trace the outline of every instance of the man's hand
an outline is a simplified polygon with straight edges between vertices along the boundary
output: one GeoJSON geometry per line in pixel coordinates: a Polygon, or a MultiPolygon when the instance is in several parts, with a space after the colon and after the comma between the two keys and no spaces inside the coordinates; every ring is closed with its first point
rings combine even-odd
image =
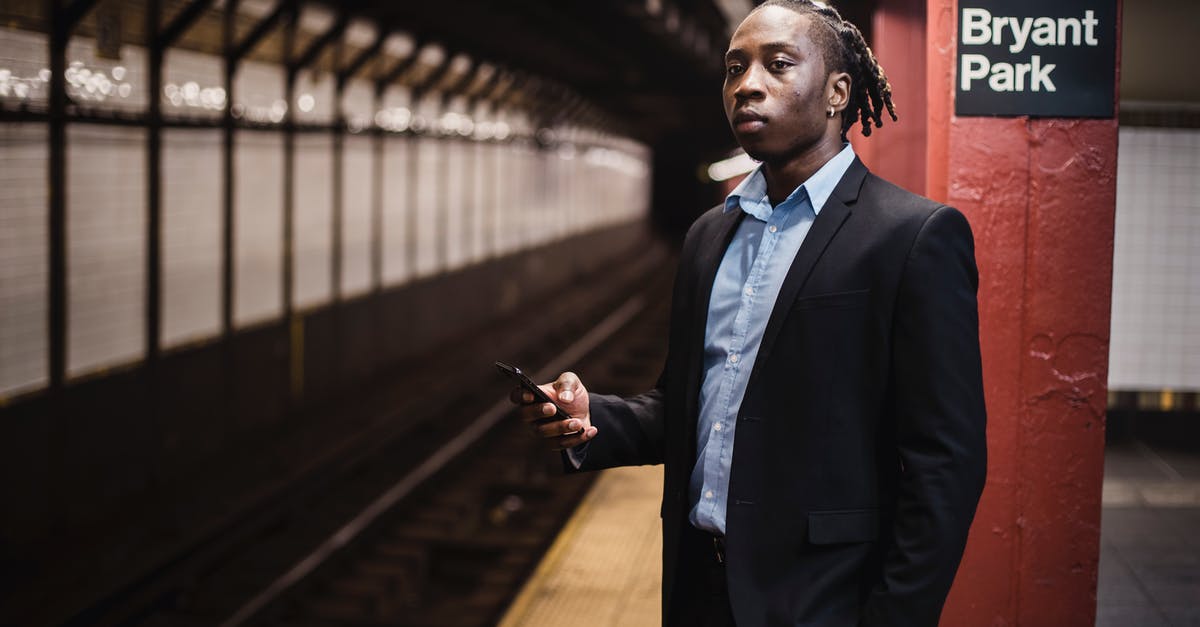
{"type": "Polygon", "coordinates": [[[570,416],[571,420],[553,420],[538,423],[556,414],[555,406],[550,403],[535,403],[532,393],[518,387],[511,392],[510,399],[521,406],[517,413],[534,434],[541,436],[554,451],[575,447],[594,438],[598,430],[591,425],[588,392],[576,374],[565,371],[552,383],[538,386],[570,416]]]}

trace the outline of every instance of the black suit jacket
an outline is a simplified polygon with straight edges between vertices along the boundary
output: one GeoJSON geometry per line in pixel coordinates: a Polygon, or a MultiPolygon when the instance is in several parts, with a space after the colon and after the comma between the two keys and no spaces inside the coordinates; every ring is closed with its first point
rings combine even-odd
{"type": "MultiPolygon", "coordinates": [[[[986,472],[986,447],[976,299],[977,277],[970,226],[960,212],[905,191],[873,175],[856,159],[820,212],[794,260],[770,316],[737,420],[727,507],[727,575],[731,602],[738,625],[844,625],[935,626],[962,554],[986,472]]],[[[591,395],[591,415],[599,433],[588,446],[582,469],[666,462],[663,502],[664,624],[673,625],[694,570],[680,567],[679,536],[689,512],[688,480],[696,458],[696,429],[707,308],[715,274],[743,212],[714,208],[699,218],[686,236],[674,289],[667,363],[656,389],[631,399],[591,395]]]]}

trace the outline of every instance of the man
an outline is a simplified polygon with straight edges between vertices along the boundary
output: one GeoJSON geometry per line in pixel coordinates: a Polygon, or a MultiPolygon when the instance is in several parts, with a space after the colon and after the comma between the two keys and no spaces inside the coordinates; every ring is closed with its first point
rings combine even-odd
{"type": "MultiPolygon", "coordinates": [[[[663,504],[664,624],[935,626],[958,565],[984,479],[986,451],[976,300],[977,279],[970,228],[959,212],[900,189],[870,174],[845,142],[845,133],[861,119],[865,135],[886,107],[894,120],[888,82],[859,32],[832,9],[804,0],[770,0],[750,14],[734,33],[726,56],[725,111],[738,142],[761,165],[720,205],[698,218],[685,239],[674,290],[667,362],[656,389],[630,399],[590,394],[576,375],[567,372],[543,388],[574,418],[532,426],[574,469],[587,470],[630,464],[666,463],[663,504]]],[[[552,405],[526,404],[520,414],[529,423],[553,414],[552,405]]],[[[514,400],[531,403],[531,395],[514,392],[514,400]]]]}

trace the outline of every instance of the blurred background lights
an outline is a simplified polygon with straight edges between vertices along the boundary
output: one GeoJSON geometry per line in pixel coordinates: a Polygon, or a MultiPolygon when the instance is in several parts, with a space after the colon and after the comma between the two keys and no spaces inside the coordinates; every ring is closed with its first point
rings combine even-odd
{"type": "Polygon", "coordinates": [[[287,104],[284,100],[280,99],[273,102],[269,110],[268,116],[270,121],[274,123],[278,123],[282,121],[287,111],[287,104]]]}
{"type": "Polygon", "coordinates": [[[300,111],[306,113],[312,111],[315,105],[315,98],[310,94],[301,94],[297,99],[297,106],[300,111]]]}
{"type": "MultiPolygon", "coordinates": [[[[190,81],[180,86],[170,83],[164,84],[162,94],[165,100],[174,107],[196,108],[208,110],[220,110],[224,108],[226,96],[224,88],[220,87],[201,87],[198,83],[190,81]]],[[[127,83],[117,88],[119,94],[125,95],[127,83]]]]}
{"type": "Polygon", "coordinates": [[[707,169],[707,173],[710,179],[717,182],[726,180],[743,174],[750,173],[758,164],[744,152],[739,152],[739,154],[723,160],[712,163],[707,169]]]}

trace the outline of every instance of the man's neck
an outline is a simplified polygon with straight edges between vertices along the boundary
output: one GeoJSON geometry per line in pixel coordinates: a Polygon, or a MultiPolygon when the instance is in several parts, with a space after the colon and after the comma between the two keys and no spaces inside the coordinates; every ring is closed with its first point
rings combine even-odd
{"type": "Polygon", "coordinates": [[[828,138],[804,153],[788,161],[781,163],[764,162],[762,169],[766,184],[768,199],[773,207],[782,202],[797,188],[809,179],[822,167],[842,150],[843,145],[839,138],[828,138]]]}

